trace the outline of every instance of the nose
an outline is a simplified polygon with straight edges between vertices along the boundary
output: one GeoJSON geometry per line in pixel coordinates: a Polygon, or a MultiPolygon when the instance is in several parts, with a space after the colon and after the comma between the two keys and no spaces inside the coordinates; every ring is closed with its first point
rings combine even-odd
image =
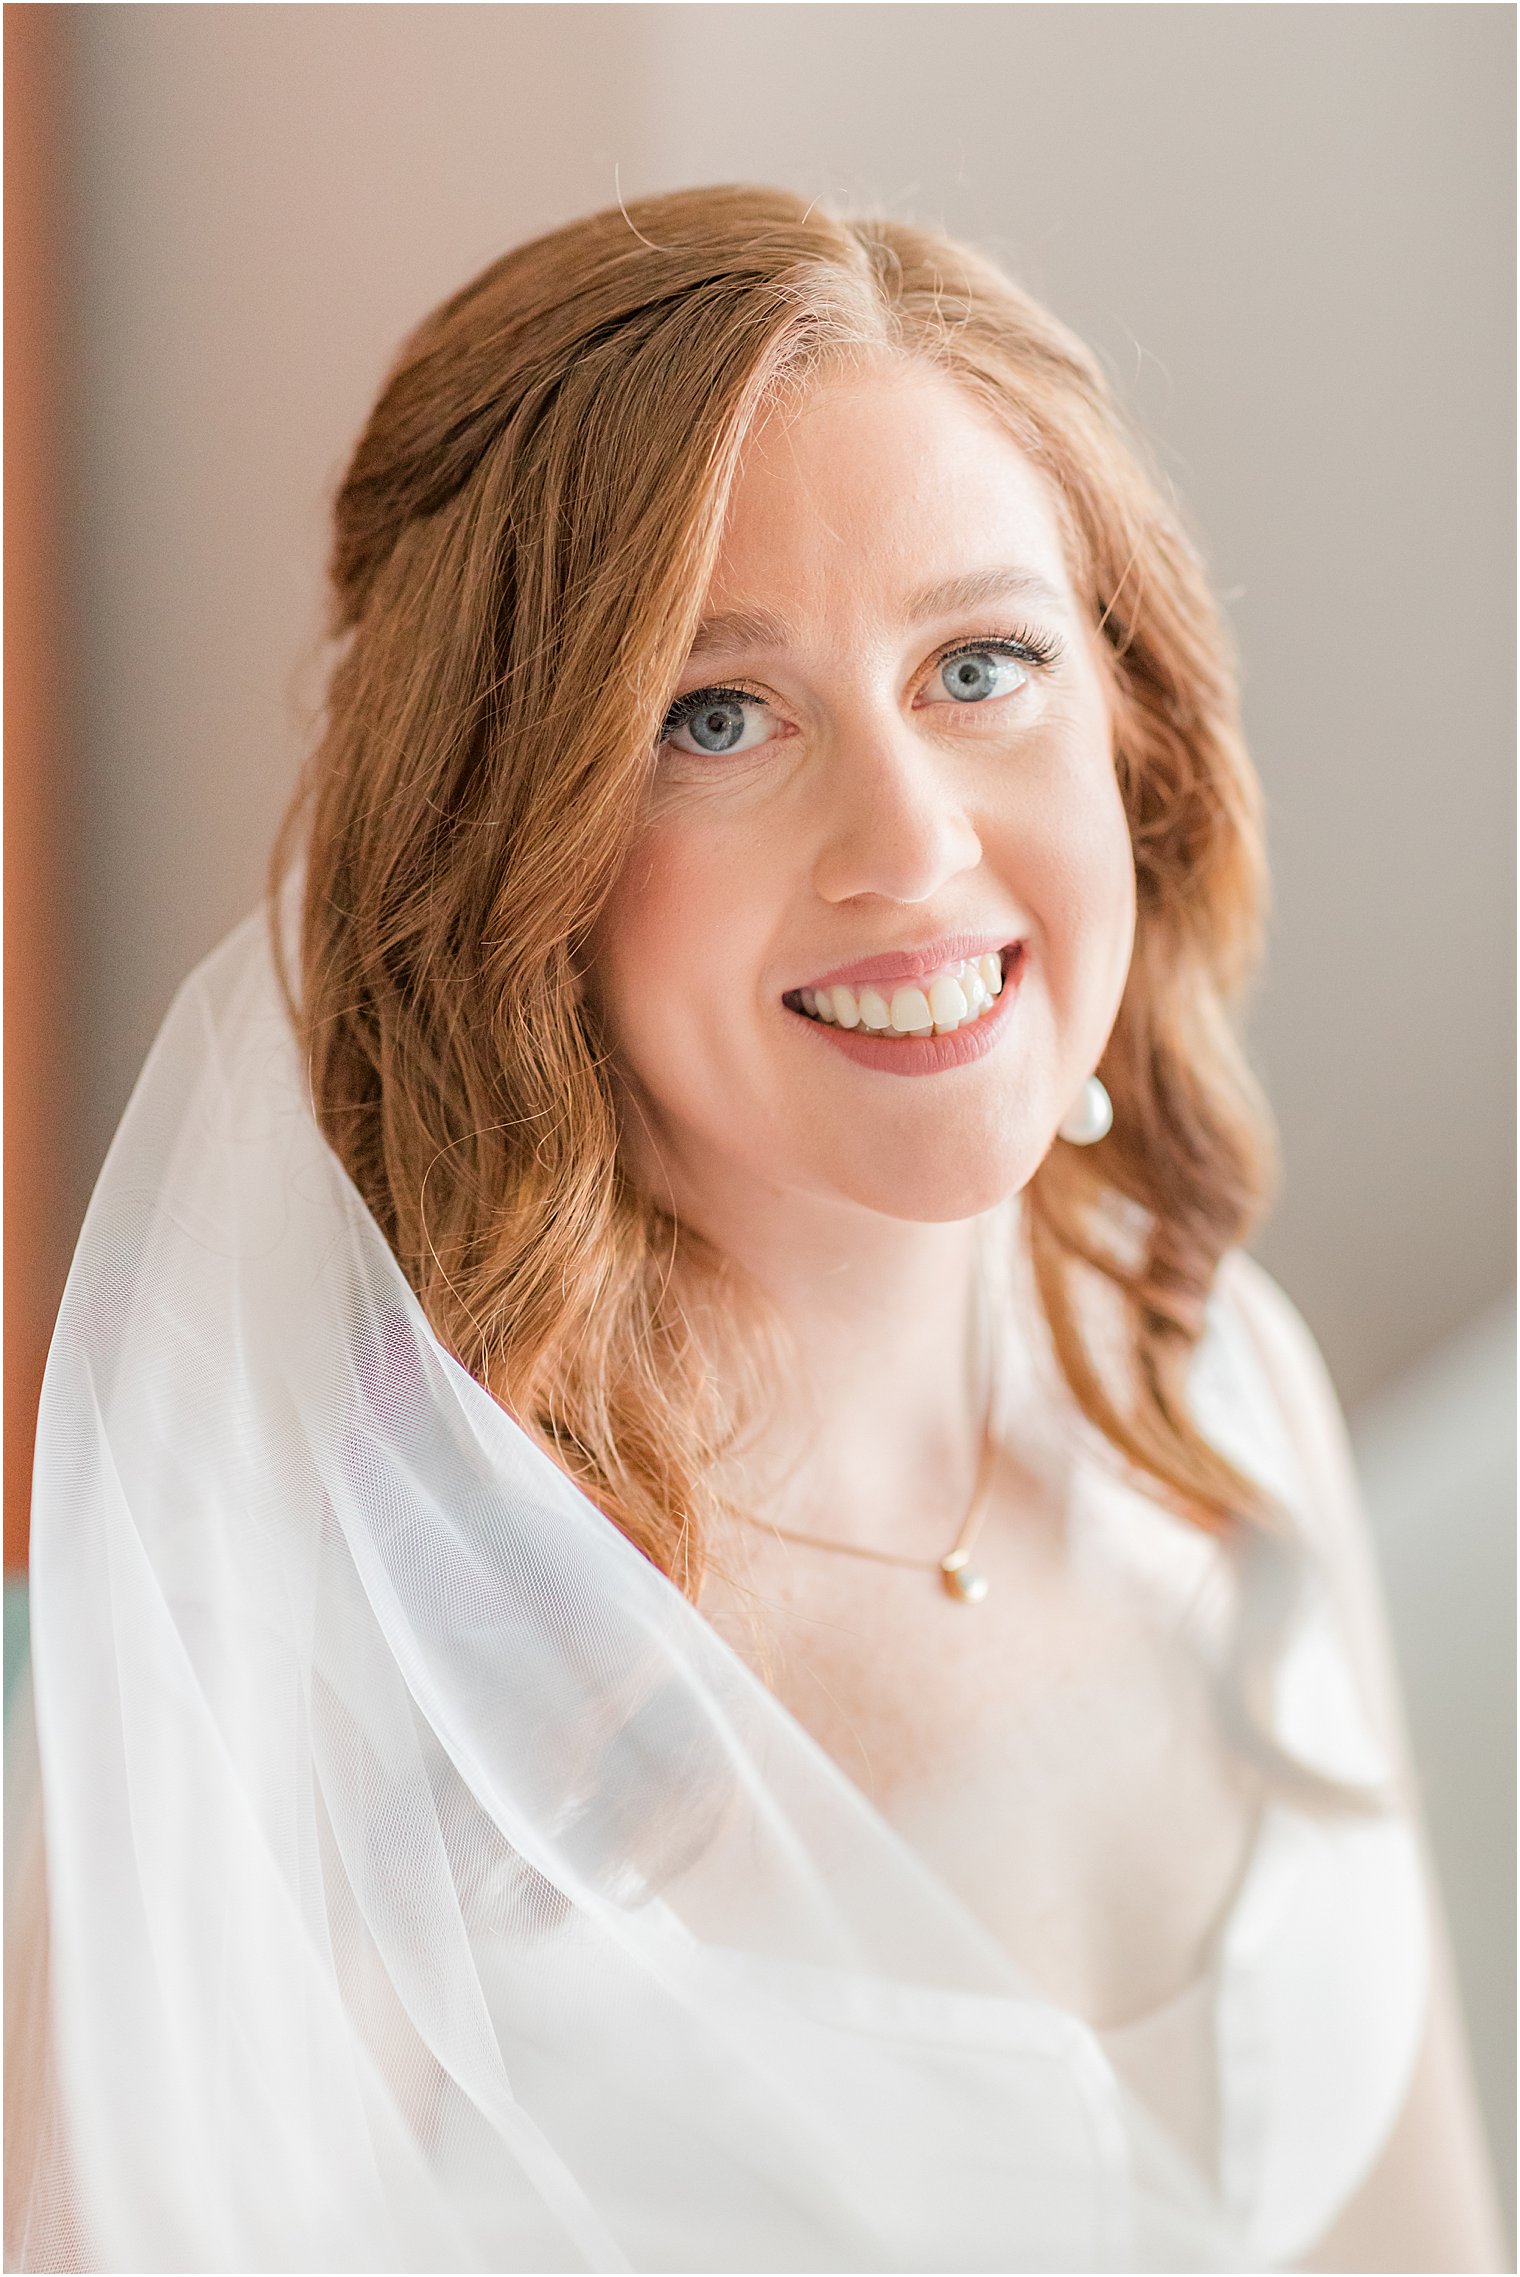
{"type": "Polygon", "coordinates": [[[833,739],[820,792],[826,817],[825,834],[814,863],[814,888],[830,904],[873,897],[905,904],[929,902],[953,880],[978,866],[983,852],[953,759],[912,734],[896,717],[871,722],[833,739]]]}

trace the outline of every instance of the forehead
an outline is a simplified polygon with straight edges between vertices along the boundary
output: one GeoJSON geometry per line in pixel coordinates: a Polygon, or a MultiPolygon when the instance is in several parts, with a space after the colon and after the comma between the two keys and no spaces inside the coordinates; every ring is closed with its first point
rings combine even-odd
{"type": "Polygon", "coordinates": [[[987,408],[942,371],[912,365],[851,372],[818,383],[796,403],[774,409],[756,427],[741,460],[702,617],[709,629],[718,617],[764,614],[778,620],[828,615],[853,601],[909,618],[932,613],[935,596],[975,606],[979,588],[1051,610],[1076,609],[1056,502],[1044,477],[987,408]]]}

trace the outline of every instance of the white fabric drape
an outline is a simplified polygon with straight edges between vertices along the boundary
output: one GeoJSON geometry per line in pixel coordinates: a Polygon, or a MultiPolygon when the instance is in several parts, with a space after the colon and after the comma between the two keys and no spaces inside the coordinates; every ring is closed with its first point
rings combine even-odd
{"type": "MultiPolygon", "coordinates": [[[[1087,2027],[1050,2001],[712,1630],[439,1346],[377,1228],[315,1126],[258,917],[186,983],[152,1053],[93,1198],[50,1360],[38,1442],[33,1541],[33,1663],[40,1806],[14,1843],[11,1990],[27,2110],[8,2194],[13,2266],[139,2270],[1217,2270],[1262,2266],[1247,2207],[1211,2190],[1087,2027]]],[[[1237,1402],[1236,1437],[1260,1458],[1260,1429],[1237,1402]]],[[[1379,2056],[1385,2103],[1409,2051],[1379,2056]]]]}

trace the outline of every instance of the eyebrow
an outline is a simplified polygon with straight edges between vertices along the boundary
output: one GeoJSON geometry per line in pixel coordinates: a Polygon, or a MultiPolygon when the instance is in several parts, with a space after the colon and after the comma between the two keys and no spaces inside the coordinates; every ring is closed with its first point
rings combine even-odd
{"type": "Polygon", "coordinates": [[[738,610],[718,613],[699,624],[691,646],[690,656],[729,649],[778,648],[786,645],[791,629],[784,618],[772,612],[761,610],[738,610]]]}
{"type": "Polygon", "coordinates": [[[1060,612],[1069,606],[1070,597],[1038,572],[1013,565],[992,567],[921,588],[908,602],[907,613],[910,622],[971,609],[995,600],[1020,599],[1060,612]]]}
{"type": "MultiPolygon", "coordinates": [[[[925,586],[908,596],[902,612],[904,622],[910,625],[1004,600],[1022,600],[1060,613],[1070,607],[1070,597],[1038,572],[1012,565],[991,567],[925,586]]],[[[760,608],[718,613],[701,621],[691,646],[691,656],[722,650],[784,647],[791,637],[791,628],[782,616],[760,608]]]]}

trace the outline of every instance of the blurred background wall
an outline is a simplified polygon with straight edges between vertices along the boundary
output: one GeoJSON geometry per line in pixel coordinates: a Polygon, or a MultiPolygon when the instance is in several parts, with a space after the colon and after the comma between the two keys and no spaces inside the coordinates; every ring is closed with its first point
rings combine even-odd
{"type": "MultiPolygon", "coordinates": [[[[180,977],[250,904],[316,707],[325,502],[394,347],[412,322],[508,243],[624,195],[724,178],[762,179],[948,226],[989,248],[1096,347],[1190,508],[1239,633],[1251,740],[1269,800],[1277,911],[1252,1042],[1283,1127],[1286,1189],[1258,1248],[1317,1330],[1358,1430],[1489,2112],[1504,2174],[1513,2174],[1513,718],[1513,11],[1501,6],[10,6],[24,65],[6,100],[33,136],[35,338],[52,343],[50,381],[31,393],[32,545],[63,545],[65,576],[36,641],[37,733],[8,749],[7,778],[43,786],[22,967],[7,974],[8,1024],[42,1006],[12,1239],[23,1238],[21,1312],[46,1323],[66,1245],[143,1053],[180,977]]],[[[11,896],[22,856],[12,802],[11,896]]]]}

